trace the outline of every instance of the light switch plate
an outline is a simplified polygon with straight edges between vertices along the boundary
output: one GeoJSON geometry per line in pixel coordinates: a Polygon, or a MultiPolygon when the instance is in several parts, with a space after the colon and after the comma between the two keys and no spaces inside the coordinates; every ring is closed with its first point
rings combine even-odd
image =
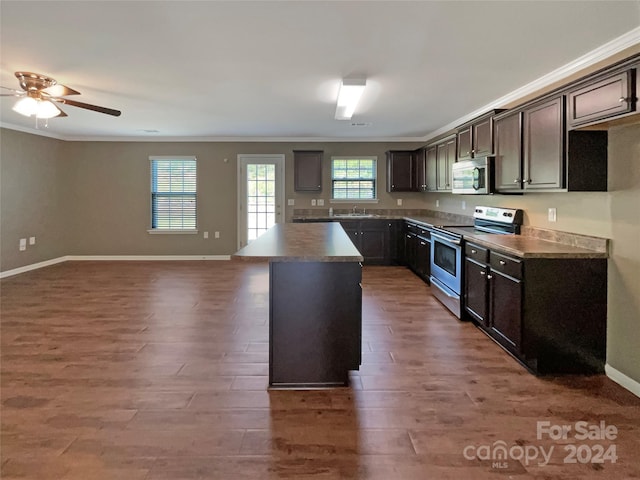
{"type": "Polygon", "coordinates": [[[324,199],[318,199],[317,201],[317,205],[320,206],[324,206],[324,199]]]}
{"type": "Polygon", "coordinates": [[[30,237],[29,238],[29,245],[35,245],[36,243],[36,237],[34,236],[30,237]]]}
{"type": "Polygon", "coordinates": [[[399,198],[398,200],[397,198],[397,206],[402,206],[403,204],[403,200],[399,198]]]}
{"type": "Polygon", "coordinates": [[[25,238],[23,238],[19,240],[19,250],[21,251],[25,251],[27,247],[27,239],[25,238]]]}
{"type": "Polygon", "coordinates": [[[548,221],[551,222],[556,222],[557,220],[557,209],[555,208],[549,208],[548,211],[548,221]]]}
{"type": "Polygon", "coordinates": [[[295,199],[288,199],[287,201],[287,205],[290,206],[296,205],[295,204],[295,199]]]}
{"type": "Polygon", "coordinates": [[[316,199],[312,199],[311,202],[311,206],[316,206],[316,199]]]}

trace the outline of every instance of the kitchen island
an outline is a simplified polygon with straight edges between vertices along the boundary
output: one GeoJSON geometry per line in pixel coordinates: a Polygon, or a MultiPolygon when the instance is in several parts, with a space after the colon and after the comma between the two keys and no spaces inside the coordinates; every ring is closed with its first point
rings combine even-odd
{"type": "Polygon", "coordinates": [[[361,265],[363,258],[340,225],[336,223],[315,223],[311,224],[277,224],[251,243],[234,254],[233,259],[243,261],[269,261],[269,388],[319,388],[348,385],[348,370],[358,370],[361,362],[361,318],[362,314],[361,265]]]}

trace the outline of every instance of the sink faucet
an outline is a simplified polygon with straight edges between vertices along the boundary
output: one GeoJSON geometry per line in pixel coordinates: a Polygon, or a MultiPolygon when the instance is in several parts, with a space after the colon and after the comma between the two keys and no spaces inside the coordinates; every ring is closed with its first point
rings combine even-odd
{"type": "Polygon", "coordinates": [[[358,206],[354,205],[352,211],[352,212],[354,215],[358,212],[356,212],[357,207],[358,206]]]}

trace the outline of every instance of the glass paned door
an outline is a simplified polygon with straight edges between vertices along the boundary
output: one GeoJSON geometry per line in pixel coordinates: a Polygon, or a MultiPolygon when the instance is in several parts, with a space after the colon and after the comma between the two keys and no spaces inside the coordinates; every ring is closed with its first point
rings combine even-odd
{"type": "Polygon", "coordinates": [[[275,179],[275,164],[247,164],[247,240],[250,242],[255,239],[276,223],[275,179]]]}
{"type": "Polygon", "coordinates": [[[243,247],[266,231],[275,224],[283,221],[284,183],[284,155],[238,155],[239,174],[238,237],[239,247],[243,247]]]}

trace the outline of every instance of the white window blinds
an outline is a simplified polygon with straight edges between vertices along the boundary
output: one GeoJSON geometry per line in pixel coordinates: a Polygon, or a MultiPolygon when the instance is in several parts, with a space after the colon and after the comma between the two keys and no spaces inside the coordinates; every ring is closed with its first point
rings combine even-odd
{"type": "Polygon", "coordinates": [[[152,214],[151,225],[153,230],[196,230],[196,198],[197,188],[196,157],[151,157],[151,192],[152,214]]]}

